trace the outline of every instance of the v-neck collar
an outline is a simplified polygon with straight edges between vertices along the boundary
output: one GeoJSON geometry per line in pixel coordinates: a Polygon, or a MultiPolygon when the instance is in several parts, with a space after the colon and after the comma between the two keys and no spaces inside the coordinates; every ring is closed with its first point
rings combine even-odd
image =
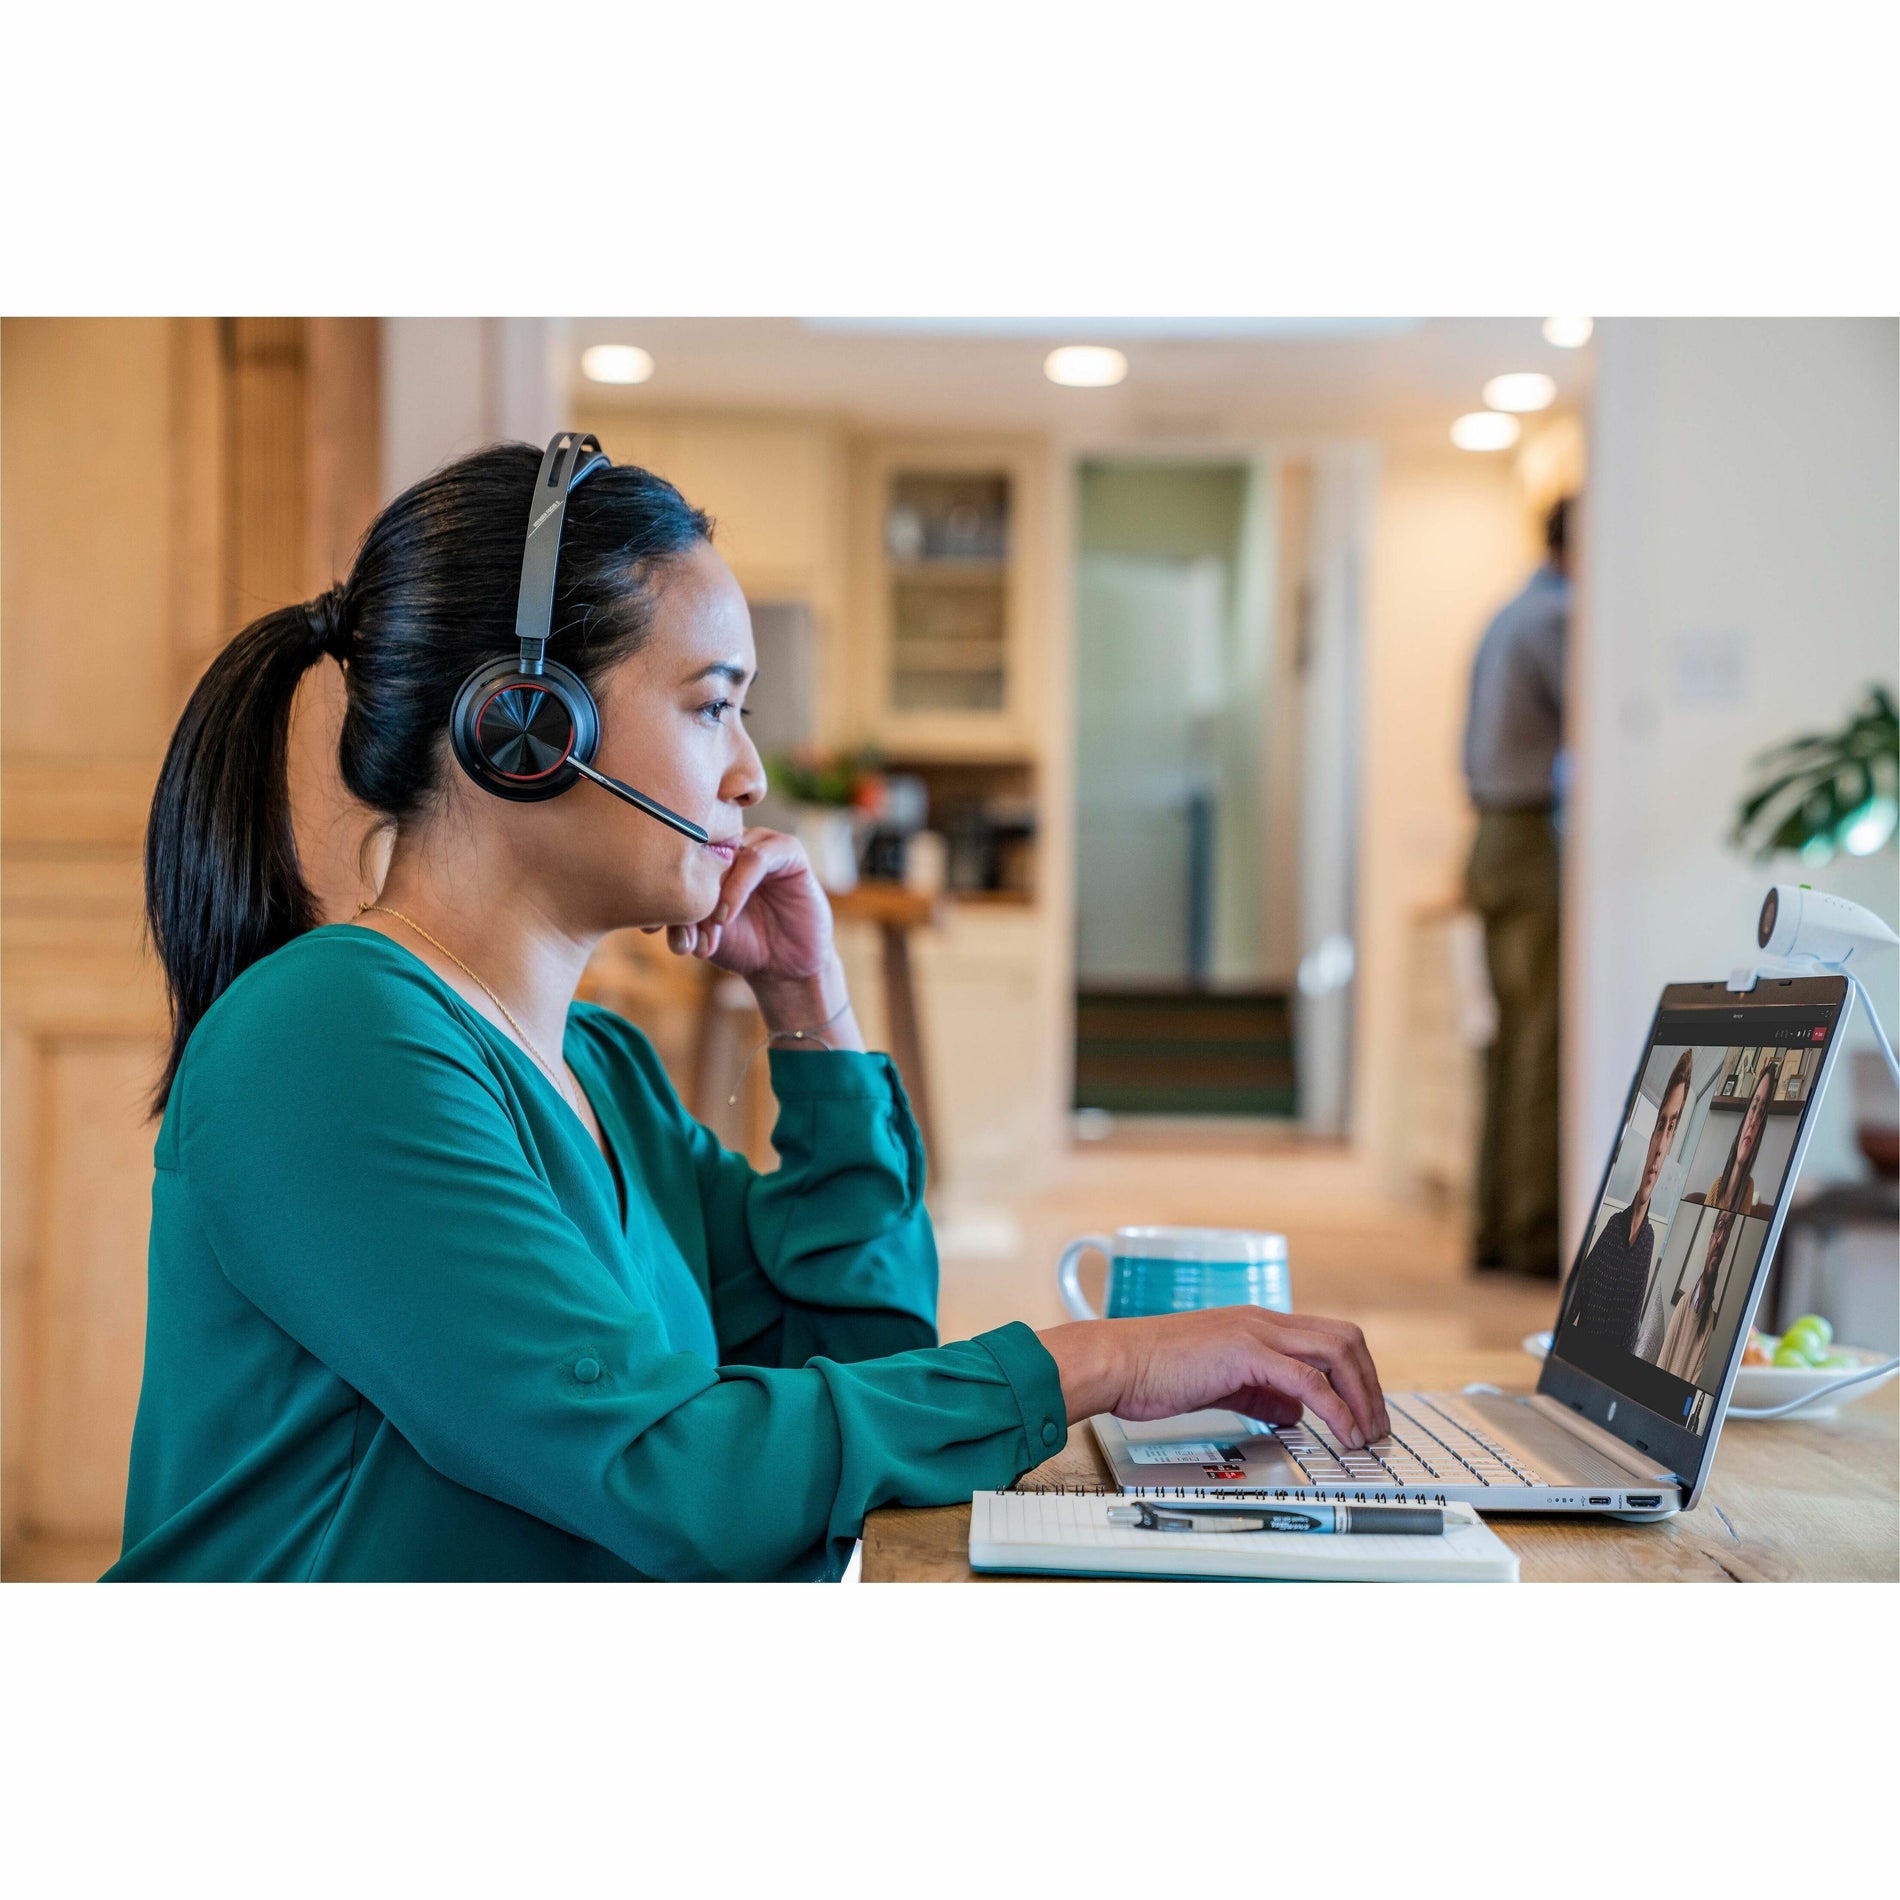
{"type": "MultiPolygon", "coordinates": [[[[449,1002],[500,1044],[517,1054],[538,1085],[578,1127],[582,1143],[608,1178],[609,1203],[616,1211],[618,1233],[627,1238],[631,1208],[629,1179],[624,1152],[594,1090],[588,1087],[569,1046],[575,1030],[571,1007],[563,1023],[562,1056],[572,1068],[601,1128],[602,1143],[596,1143],[579,1114],[530,1054],[474,1008],[421,957],[386,933],[349,921],[319,928],[349,930],[382,944],[420,969],[449,1002]]],[[[580,1045],[591,1063],[592,1046],[584,1036],[580,1045]]]]}

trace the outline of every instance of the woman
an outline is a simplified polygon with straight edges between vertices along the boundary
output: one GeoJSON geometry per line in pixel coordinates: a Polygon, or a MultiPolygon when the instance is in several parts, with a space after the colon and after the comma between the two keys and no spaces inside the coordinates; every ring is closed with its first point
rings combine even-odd
{"type": "Polygon", "coordinates": [[[1721,1264],[1736,1215],[1724,1210],[1716,1215],[1702,1270],[1690,1291],[1676,1299],[1656,1361],[1660,1369],[1693,1384],[1699,1380],[1716,1316],[1716,1296],[1721,1264]]]}
{"type": "Polygon", "coordinates": [[[159,1101],[146,1360],[117,1578],[494,1578],[837,1577],[867,1511],[888,1501],[943,1504],[1007,1482],[1063,1445],[1069,1423],[1102,1410],[1143,1419],[1216,1404],[1287,1422],[1306,1404],[1354,1445],[1388,1430],[1380,1387],[1356,1327],[1249,1308],[934,1339],[935,1265],[916,1130],[889,1060],[865,1053],[833,945],[829,907],[794,840],[744,825],[766,782],[739,715],[755,664],[746,605],[700,514],[649,473],[605,466],[571,492],[549,652],[585,679],[602,711],[598,765],[705,827],[703,846],[580,785],[541,803],[489,796],[456,766],[446,737],[456,688],[473,669],[513,651],[516,584],[539,457],[504,445],[447,466],[393,502],[370,528],[349,577],[327,596],[258,620],[215,659],[179,721],[155,796],[147,847],[148,921],[169,982],[175,1031],[159,1101]],[[748,981],[770,1034],[780,1169],[760,1176],[686,1116],[645,1039],[616,1015],[573,1000],[588,955],[607,931],[636,924],[748,981]],[[394,832],[386,878],[354,923],[319,926],[296,860],[286,781],[288,717],[299,677],[328,654],[342,662],[349,695],[338,755],[344,781],[394,832]]]}
{"type": "Polygon", "coordinates": [[[1765,1060],[1753,1085],[1725,1165],[1704,1198],[1707,1206],[1736,1213],[1760,1213],[1754,1194],[1753,1167],[1766,1130],[1768,1105],[1776,1096],[1781,1071],[1778,1059],[1765,1060]]]}

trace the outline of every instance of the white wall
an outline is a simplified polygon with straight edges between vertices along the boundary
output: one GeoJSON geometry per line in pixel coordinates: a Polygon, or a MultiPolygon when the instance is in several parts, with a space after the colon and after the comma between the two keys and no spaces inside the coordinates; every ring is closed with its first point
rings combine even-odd
{"type": "Polygon", "coordinates": [[[541,445],[567,421],[566,324],[552,319],[396,318],[383,320],[383,488],[386,501],[451,458],[497,440],[522,440],[541,445]]]}
{"type": "MultiPolygon", "coordinates": [[[[1577,776],[1566,865],[1566,1233],[1580,1232],[1656,996],[1664,982],[1721,977],[1749,951],[1761,896],[1770,879],[1812,882],[1896,917],[1895,851],[1806,871],[1790,860],[1759,868],[1725,841],[1753,753],[1788,736],[1838,724],[1869,681],[1895,686],[1900,669],[1896,351],[1900,328],[1891,320],[1728,320],[1608,320],[1597,327],[1597,376],[1569,720],[1577,776]]],[[[1844,1071],[1821,1106],[1808,1177],[1862,1172],[1852,1148],[1850,1082],[1844,1071]]],[[[1891,1028],[1897,997],[1891,958],[1872,987],[1891,1028]]]]}
{"type": "Polygon", "coordinates": [[[1506,457],[1476,454],[1386,461],[1379,478],[1368,578],[1364,680],[1362,812],[1358,890],[1359,997],[1355,1025],[1354,1135],[1378,1187],[1394,1197],[1409,1191],[1405,1127],[1408,993],[1417,909],[1459,896],[1474,823],[1459,765],[1471,662],[1489,617],[1522,584],[1530,568],[1523,510],[1506,457]]]}

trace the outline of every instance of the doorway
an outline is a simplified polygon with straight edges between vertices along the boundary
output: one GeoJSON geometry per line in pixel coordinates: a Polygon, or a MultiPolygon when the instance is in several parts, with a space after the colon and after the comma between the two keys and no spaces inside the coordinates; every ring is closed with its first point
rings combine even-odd
{"type": "Polygon", "coordinates": [[[1340,514],[1327,468],[1306,457],[1264,454],[1223,459],[1094,458],[1078,464],[1075,1085],[1079,1133],[1101,1134],[1115,1117],[1187,1116],[1263,1120],[1339,1134],[1345,1129],[1356,771],[1356,593],[1331,544],[1340,514]]]}

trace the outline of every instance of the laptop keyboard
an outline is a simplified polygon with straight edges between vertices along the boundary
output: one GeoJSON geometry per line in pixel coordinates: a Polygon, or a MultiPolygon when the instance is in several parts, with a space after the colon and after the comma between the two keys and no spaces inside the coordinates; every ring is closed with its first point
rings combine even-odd
{"type": "Polygon", "coordinates": [[[1547,1480],[1518,1453],[1501,1443],[1474,1410],[1418,1394],[1385,1395],[1392,1434],[1359,1450],[1349,1447],[1310,1413],[1296,1426],[1276,1428],[1276,1439],[1311,1484],[1416,1485],[1508,1487],[1545,1484],[1547,1480]]]}

